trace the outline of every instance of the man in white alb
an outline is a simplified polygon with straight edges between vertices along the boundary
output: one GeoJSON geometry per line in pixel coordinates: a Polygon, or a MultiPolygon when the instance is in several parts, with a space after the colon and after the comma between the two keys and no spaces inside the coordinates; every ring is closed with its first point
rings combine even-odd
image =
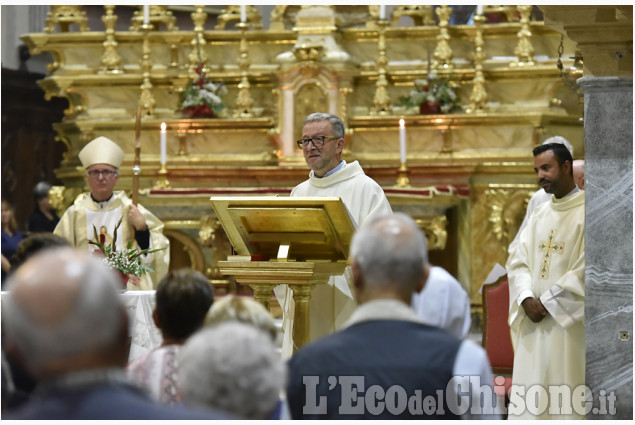
{"type": "Polygon", "coordinates": [[[564,406],[552,405],[559,398],[549,393],[550,388],[566,386],[574,399],[585,382],[584,273],[585,264],[584,247],[585,224],[584,193],[574,184],[571,153],[561,144],[554,143],[536,147],[533,152],[535,168],[540,184],[546,192],[553,195],[550,201],[538,206],[519,235],[517,248],[511,251],[507,264],[510,294],[509,322],[515,354],[508,419],[573,419],[583,417],[564,396],[564,406]]]}
{"type": "MultiPolygon", "coordinates": [[[[357,161],[348,164],[341,158],[345,143],[345,129],[343,121],[337,116],[326,113],[313,113],[305,118],[302,137],[297,143],[302,150],[307,164],[311,169],[308,179],[294,188],[291,193],[291,197],[340,197],[359,228],[368,217],[391,213],[392,209],[382,189],[376,182],[366,175],[357,161]]],[[[327,285],[318,285],[313,289],[310,305],[310,341],[336,330],[347,320],[356,306],[350,281],[345,275],[332,277],[327,285]]],[[[286,285],[279,285],[274,291],[283,311],[283,327],[284,335],[282,351],[283,358],[289,358],[293,352],[293,324],[294,304],[291,291],[286,285]]]]}
{"type": "Polygon", "coordinates": [[[94,245],[89,244],[88,240],[94,238],[93,226],[110,243],[115,240],[114,230],[119,219],[124,218],[116,236],[116,245],[118,250],[125,248],[132,238],[133,249],[162,249],[161,251],[141,255],[141,261],[155,270],[142,276],[135,284],[128,282],[127,290],[151,290],[167,272],[169,265],[169,240],[163,234],[163,223],[152,213],[140,204],[135,206],[124,191],[113,191],[119,177],[119,169],[124,157],[124,152],[116,143],[102,135],[88,143],[79,153],[79,158],[86,171],[87,182],[91,192],[80,194],[65,212],[54,230],[54,234],[65,237],[73,246],[90,251],[97,249],[94,245]],[[130,236],[134,228],[134,239],[130,236]]]}

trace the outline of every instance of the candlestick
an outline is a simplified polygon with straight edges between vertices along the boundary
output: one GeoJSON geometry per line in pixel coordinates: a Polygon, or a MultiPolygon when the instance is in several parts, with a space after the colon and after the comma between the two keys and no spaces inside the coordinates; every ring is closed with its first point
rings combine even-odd
{"type": "Polygon", "coordinates": [[[406,161],[406,136],[405,123],[404,119],[400,119],[399,123],[400,127],[399,129],[400,141],[400,155],[401,163],[405,163],[406,161]]]}
{"type": "Polygon", "coordinates": [[[149,5],[143,5],[143,23],[144,25],[149,23],[149,5]]]}
{"type": "Polygon", "coordinates": [[[162,121],[161,125],[160,140],[160,161],[161,165],[165,165],[167,161],[166,162],[167,148],[167,143],[166,139],[167,135],[166,130],[166,123],[162,121]]]}
{"type": "Polygon", "coordinates": [[[379,19],[383,20],[386,19],[386,5],[380,5],[379,8],[379,19]]]}
{"type": "Polygon", "coordinates": [[[240,22],[242,23],[246,22],[246,4],[245,6],[244,4],[240,6],[240,22]]]}

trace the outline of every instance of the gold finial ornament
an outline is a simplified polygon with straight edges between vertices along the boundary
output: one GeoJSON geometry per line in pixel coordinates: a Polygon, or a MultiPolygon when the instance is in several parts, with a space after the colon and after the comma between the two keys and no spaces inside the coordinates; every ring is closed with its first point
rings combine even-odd
{"type": "Polygon", "coordinates": [[[113,14],[115,5],[105,5],[104,8],[106,13],[101,19],[105,26],[106,39],[103,44],[104,48],[104,53],[101,59],[101,67],[99,73],[104,74],[120,74],[124,72],[121,66],[121,58],[116,50],[118,44],[115,38],[115,32],[114,27],[118,19],[117,15],[113,14]]]}
{"type": "Polygon", "coordinates": [[[520,15],[520,22],[521,28],[517,35],[518,39],[518,43],[514,51],[518,59],[509,65],[513,67],[528,66],[536,65],[533,58],[534,50],[530,39],[532,35],[530,28],[529,21],[533,6],[529,5],[518,5],[517,9],[520,15]]]}
{"type": "Polygon", "coordinates": [[[452,59],[453,53],[449,43],[450,38],[448,30],[449,23],[449,19],[452,13],[452,9],[447,5],[436,7],[436,13],[439,19],[439,33],[437,37],[437,45],[433,54],[434,59],[433,66],[435,68],[440,68],[448,71],[453,69],[452,59]]]}
{"type": "Polygon", "coordinates": [[[376,22],[379,28],[378,33],[378,55],[377,59],[378,77],[376,84],[376,89],[373,102],[373,106],[370,111],[371,115],[387,115],[392,113],[392,109],[390,105],[390,99],[387,88],[388,84],[386,77],[386,70],[388,62],[386,54],[385,29],[389,22],[385,19],[381,19],[376,22]]]}

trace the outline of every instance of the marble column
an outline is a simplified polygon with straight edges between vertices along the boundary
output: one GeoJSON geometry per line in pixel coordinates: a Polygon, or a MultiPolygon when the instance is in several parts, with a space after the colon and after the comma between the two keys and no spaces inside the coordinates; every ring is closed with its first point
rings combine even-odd
{"type": "Polygon", "coordinates": [[[585,272],[586,288],[585,323],[586,329],[586,384],[592,391],[593,405],[586,419],[633,419],[633,169],[633,103],[632,78],[606,77],[583,77],[577,82],[585,94],[585,169],[586,215],[585,242],[586,268],[585,272]]]}

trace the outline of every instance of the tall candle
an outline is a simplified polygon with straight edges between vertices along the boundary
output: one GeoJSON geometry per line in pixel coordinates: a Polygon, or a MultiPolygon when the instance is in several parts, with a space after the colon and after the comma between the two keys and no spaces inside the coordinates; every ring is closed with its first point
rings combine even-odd
{"type": "Polygon", "coordinates": [[[166,139],[167,135],[166,130],[166,123],[162,121],[161,125],[160,140],[160,159],[161,165],[165,165],[166,163],[166,157],[167,143],[166,139]]]}
{"type": "Polygon", "coordinates": [[[143,5],[143,22],[144,24],[148,24],[149,22],[149,5],[143,5]]]}
{"type": "Polygon", "coordinates": [[[240,20],[242,23],[246,22],[246,5],[242,4],[240,7],[240,20]]]}
{"type": "Polygon", "coordinates": [[[382,20],[386,19],[386,5],[380,5],[379,8],[379,19],[383,19],[382,20]]]}
{"type": "Polygon", "coordinates": [[[406,161],[406,134],[405,123],[404,119],[400,119],[399,123],[400,127],[399,129],[400,141],[400,147],[401,163],[405,163],[406,161]]]}
{"type": "Polygon", "coordinates": [[[476,14],[480,16],[481,15],[483,15],[483,6],[482,4],[478,4],[477,7],[476,14]]]}

